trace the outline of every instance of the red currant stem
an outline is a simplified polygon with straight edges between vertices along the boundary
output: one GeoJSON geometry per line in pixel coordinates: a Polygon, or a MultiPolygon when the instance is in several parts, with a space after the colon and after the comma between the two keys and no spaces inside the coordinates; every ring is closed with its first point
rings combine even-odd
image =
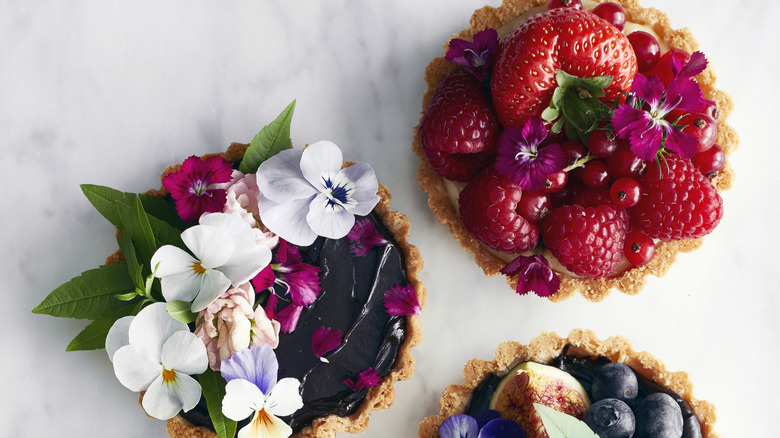
{"type": "Polygon", "coordinates": [[[594,160],[598,158],[595,155],[589,154],[585,156],[575,161],[575,162],[568,166],[563,169],[564,172],[568,172],[579,167],[583,167],[587,162],[594,160]]]}

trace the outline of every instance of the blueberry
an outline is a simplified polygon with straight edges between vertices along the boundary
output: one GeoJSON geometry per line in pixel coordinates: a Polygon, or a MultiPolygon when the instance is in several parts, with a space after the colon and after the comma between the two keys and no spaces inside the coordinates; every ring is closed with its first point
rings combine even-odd
{"type": "Polygon", "coordinates": [[[629,406],[623,401],[613,398],[607,398],[599,401],[593,404],[585,414],[584,421],[600,438],[631,438],[635,430],[635,419],[634,414],[629,406]]]}
{"type": "Polygon", "coordinates": [[[593,399],[597,401],[602,399],[611,398],[615,398],[630,404],[636,397],[638,393],[638,382],[634,371],[628,366],[624,364],[616,362],[612,362],[601,367],[594,377],[592,384],[592,393],[593,399]]]}
{"type": "Polygon", "coordinates": [[[672,397],[667,394],[658,392],[651,394],[639,403],[636,407],[634,411],[636,418],[636,438],[681,438],[683,433],[683,420],[680,406],[677,403],[672,397]]]}

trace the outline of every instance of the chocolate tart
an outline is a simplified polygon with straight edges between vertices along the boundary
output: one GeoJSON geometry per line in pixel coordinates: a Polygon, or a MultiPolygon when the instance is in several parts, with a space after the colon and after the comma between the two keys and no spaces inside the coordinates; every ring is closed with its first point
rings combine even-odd
{"type": "MultiPolygon", "coordinates": [[[[629,268],[621,273],[607,278],[585,278],[574,275],[558,264],[549,251],[545,255],[562,281],[557,293],[548,298],[553,301],[563,301],[579,291],[588,301],[602,301],[614,289],[630,295],[638,294],[650,275],[663,276],[672,265],[678,253],[691,251],[701,246],[703,241],[699,239],[657,242],[655,255],[649,263],[643,266],[629,268]]],[[[418,183],[429,194],[429,206],[440,223],[444,224],[465,250],[473,254],[476,262],[488,276],[495,276],[514,257],[509,255],[503,257],[479,242],[464,228],[459,216],[457,204],[457,194],[464,184],[447,180],[435,173],[425,157],[418,132],[419,124],[415,129],[412,149],[420,159],[418,170],[418,183]]],[[[717,143],[727,156],[725,167],[712,181],[719,192],[728,188],[733,184],[734,172],[727,158],[737,149],[738,136],[727,120],[733,108],[733,102],[727,94],[715,87],[716,78],[710,66],[696,78],[705,97],[714,101],[720,111],[717,143]]],[[[549,0],[505,0],[498,8],[486,6],[474,12],[468,27],[452,37],[470,41],[478,31],[489,28],[499,29],[499,38],[509,32],[523,15],[542,11],[547,8],[549,0]]],[[[668,15],[654,8],[642,8],[637,0],[613,0],[623,6],[628,22],[644,26],[656,34],[663,51],[674,48],[692,52],[699,47],[690,29],[672,29],[668,15]]],[[[463,71],[460,67],[447,61],[443,56],[432,60],[425,70],[425,79],[427,86],[422,102],[423,114],[427,108],[437,87],[446,76],[463,71]]],[[[600,3],[606,0],[583,0],[583,8],[588,9],[588,4],[600,3]]],[[[517,285],[517,277],[508,277],[507,282],[514,290],[517,285]]],[[[444,44],[444,52],[448,51],[450,43],[444,44]]]]}
{"type": "MultiPolygon", "coordinates": [[[[339,432],[357,433],[367,428],[370,411],[388,408],[394,402],[394,382],[409,379],[415,368],[410,349],[421,342],[422,326],[417,316],[387,316],[382,303],[383,294],[372,292],[394,281],[406,281],[415,289],[420,306],[424,305],[426,293],[418,275],[424,264],[416,247],[407,242],[410,226],[407,217],[389,208],[390,194],[386,187],[379,185],[380,200],[368,218],[375,223],[377,229],[389,242],[383,251],[375,249],[364,259],[376,258],[370,262],[357,261],[350,251],[347,237],[338,240],[319,238],[313,245],[300,249],[304,256],[321,263],[320,274],[323,290],[315,303],[302,316],[294,333],[280,335],[280,346],[276,349],[280,370],[279,378],[295,377],[302,381],[303,408],[285,420],[292,425],[295,437],[332,437],[339,432]],[[344,327],[345,339],[338,351],[342,358],[329,357],[331,364],[326,365],[310,354],[311,338],[301,333],[332,322],[344,327]],[[354,375],[368,366],[376,368],[381,380],[377,385],[356,392],[343,385],[343,373],[354,375]],[[352,330],[354,325],[362,325],[363,331],[352,330]],[[371,324],[356,324],[370,319],[371,324]],[[374,270],[364,269],[367,265],[374,266],[374,270]],[[346,300],[352,307],[343,307],[346,300]]],[[[205,400],[192,410],[178,415],[167,422],[167,432],[174,438],[217,438],[210,426],[205,400]]],[[[233,143],[226,152],[217,154],[234,163],[241,159],[248,145],[233,143]]],[[[162,188],[144,193],[165,198],[169,194],[162,188]]],[[[107,264],[120,262],[123,256],[118,252],[107,258],[107,264]]],[[[162,177],[177,170],[181,165],[167,167],[162,177]]]]}
{"type": "Polygon", "coordinates": [[[621,362],[631,367],[638,375],[647,379],[650,385],[659,386],[673,393],[689,406],[690,410],[698,421],[703,438],[716,438],[721,437],[714,430],[716,418],[716,409],[710,402],[699,400],[693,397],[693,385],[685,371],[668,371],[663,362],[647,352],[636,352],[627,338],[619,337],[611,337],[602,341],[590,330],[575,329],[564,339],[553,333],[543,333],[525,345],[518,342],[504,342],[495,350],[495,360],[489,361],[473,358],[467,363],[463,371],[464,381],[461,385],[451,385],[446,388],[440,400],[440,414],[426,417],[419,425],[418,433],[420,438],[434,438],[439,436],[438,430],[442,422],[450,416],[468,412],[473,396],[484,389],[480,386],[493,376],[502,377],[521,362],[528,361],[556,365],[556,361],[560,362],[562,357],[592,358],[602,361],[621,362]]]}

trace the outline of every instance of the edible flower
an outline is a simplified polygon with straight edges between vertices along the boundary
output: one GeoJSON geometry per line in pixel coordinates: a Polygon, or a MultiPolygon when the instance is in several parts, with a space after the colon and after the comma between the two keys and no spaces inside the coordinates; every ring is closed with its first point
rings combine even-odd
{"type": "Polygon", "coordinates": [[[323,355],[339,347],[342,342],[342,334],[340,330],[322,326],[324,327],[315,329],[312,336],[312,349],[316,357],[327,364],[328,360],[323,355]]]}
{"type": "Polygon", "coordinates": [[[239,431],[238,438],[285,438],[292,435],[292,428],[278,417],[290,416],[304,405],[299,392],[300,382],[294,378],[283,378],[277,382],[278,370],[278,361],[272,349],[266,345],[258,347],[254,346],[248,349],[237,352],[229,359],[221,363],[221,374],[227,382],[221,410],[225,416],[235,421],[241,421],[251,416],[251,421],[239,431]]]}
{"type": "Polygon", "coordinates": [[[281,331],[285,333],[292,333],[296,328],[304,307],[297,305],[294,303],[289,303],[276,313],[276,319],[281,325],[281,331]]]}
{"type": "Polygon", "coordinates": [[[365,163],[357,163],[342,170],[342,154],[338,146],[328,141],[321,141],[308,146],[305,150],[287,149],[268,159],[260,165],[257,175],[257,183],[262,194],[258,206],[264,224],[272,231],[289,242],[301,246],[311,245],[318,235],[338,240],[348,234],[354,224],[356,215],[366,216],[379,201],[377,179],[371,167],[365,163]]]}
{"type": "Polygon", "coordinates": [[[496,29],[488,28],[475,33],[472,42],[457,38],[450,41],[450,46],[445,56],[446,60],[462,67],[467,71],[476,77],[479,82],[484,81],[486,77],[496,53],[498,49],[498,35],[496,29]]]}
{"type": "Polygon", "coordinates": [[[312,304],[316,299],[321,289],[318,266],[308,264],[302,261],[302,257],[298,249],[284,240],[280,240],[274,258],[274,262],[266,267],[251,281],[258,291],[270,288],[275,284],[280,284],[286,289],[283,295],[289,295],[291,301],[299,306],[306,307],[312,304]]]}
{"type": "Polygon", "coordinates": [[[213,156],[203,159],[196,156],[190,156],[182,164],[179,170],[165,175],[162,180],[163,186],[171,195],[174,199],[179,216],[186,221],[196,221],[203,213],[220,212],[225,204],[227,196],[226,191],[222,186],[231,180],[232,168],[229,162],[219,156],[213,156]]]}
{"type": "Polygon", "coordinates": [[[180,410],[189,411],[197,404],[201,396],[201,388],[198,382],[190,376],[203,373],[208,368],[208,360],[205,346],[188,328],[185,323],[177,321],[166,313],[166,303],[154,303],[144,308],[135,316],[124,317],[116,322],[109,331],[106,341],[106,349],[113,364],[116,376],[122,385],[135,392],[146,391],[143,397],[142,406],[149,415],[155,418],[165,420],[174,417],[180,410]]]}
{"type": "Polygon", "coordinates": [[[353,227],[347,235],[350,242],[350,247],[352,252],[355,256],[362,257],[368,254],[370,250],[377,246],[383,245],[389,242],[379,234],[374,224],[369,219],[364,219],[356,222],[353,227]]]}
{"type": "Polygon", "coordinates": [[[526,256],[520,255],[500,270],[502,274],[509,276],[519,275],[516,291],[519,295],[524,295],[532,291],[540,297],[547,297],[556,293],[560,286],[560,279],[551,269],[548,261],[545,257],[538,255],[526,256]]]}
{"type": "Polygon", "coordinates": [[[473,416],[462,414],[450,416],[442,422],[439,428],[439,436],[442,438],[525,438],[526,434],[520,425],[514,421],[500,418],[500,414],[496,411],[492,410],[488,410],[479,412],[473,416]]]}
{"type": "Polygon", "coordinates": [[[422,310],[418,300],[416,292],[409,283],[402,285],[398,284],[390,288],[386,293],[383,302],[387,313],[392,316],[419,315],[422,310]]]}
{"type": "Polygon", "coordinates": [[[360,373],[355,381],[353,381],[350,379],[346,379],[342,382],[354,391],[357,391],[377,385],[379,383],[380,379],[375,368],[369,366],[369,368],[360,373]]]}
{"type": "Polygon", "coordinates": [[[547,138],[548,133],[542,120],[536,116],[527,121],[523,127],[511,127],[504,130],[498,140],[497,147],[498,153],[495,166],[500,175],[516,183],[524,190],[535,191],[543,188],[548,176],[563,169],[566,164],[566,157],[558,144],[551,144],[541,147],[542,142],[547,138]]]}
{"type": "Polygon", "coordinates": [[[665,89],[663,82],[655,75],[648,78],[638,73],[634,78],[632,90],[637,99],[635,105],[619,105],[612,119],[614,130],[621,138],[630,140],[631,152],[642,160],[651,161],[664,148],[673,151],[686,158],[690,158],[695,154],[698,142],[696,138],[684,132],[665,119],[666,115],[673,110],[695,111],[699,106],[702,96],[701,89],[697,83],[684,75],[677,75],[665,89]]]}
{"type": "Polygon", "coordinates": [[[258,200],[261,196],[256,180],[256,174],[244,174],[238,170],[233,170],[231,181],[224,186],[227,194],[225,205],[221,212],[235,215],[241,218],[251,226],[255,236],[256,243],[265,245],[272,249],[278,244],[279,237],[270,231],[266,232],[261,229],[261,224],[259,220],[258,200]]]}
{"type": "Polygon", "coordinates": [[[223,213],[211,213],[201,216],[200,224],[189,228],[182,232],[181,239],[193,255],[175,246],[167,245],[160,247],[152,257],[151,263],[155,276],[160,278],[163,296],[169,302],[178,300],[192,303],[191,310],[196,313],[204,309],[232,286],[238,286],[247,282],[263,269],[271,261],[271,251],[267,246],[256,244],[254,235],[249,225],[238,217],[223,213]]]}

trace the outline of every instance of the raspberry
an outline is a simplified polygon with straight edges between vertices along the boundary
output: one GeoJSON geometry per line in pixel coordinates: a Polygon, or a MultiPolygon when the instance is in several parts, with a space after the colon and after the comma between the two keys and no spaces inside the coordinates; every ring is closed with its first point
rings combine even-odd
{"type": "Polygon", "coordinates": [[[594,278],[605,277],[611,274],[623,256],[625,238],[629,222],[625,209],[609,204],[592,207],[584,207],[577,205],[567,205],[552,211],[545,219],[542,226],[542,236],[544,243],[561,264],[575,274],[594,278]]]}
{"type": "Polygon", "coordinates": [[[720,221],[723,212],[722,199],[708,179],[701,174],[690,161],[675,154],[668,154],[665,162],[650,165],[646,174],[639,179],[642,189],[642,196],[638,204],[632,208],[632,212],[641,228],[648,236],[662,240],[674,240],[698,238],[709,234],[720,221]]]}
{"type": "Polygon", "coordinates": [[[494,154],[499,133],[498,121],[486,90],[469,74],[454,74],[445,78],[436,89],[423,117],[418,132],[424,152],[434,170],[441,176],[448,179],[460,181],[469,181],[481,170],[488,165],[494,154]],[[472,154],[483,155],[474,161],[472,154]]]}
{"type": "Polygon", "coordinates": [[[522,253],[535,247],[539,240],[539,231],[537,226],[529,222],[518,213],[518,204],[522,197],[522,189],[515,183],[498,175],[495,169],[491,168],[481,174],[464,188],[459,197],[459,209],[462,222],[465,228],[478,240],[494,250],[505,253],[522,253]]]}

